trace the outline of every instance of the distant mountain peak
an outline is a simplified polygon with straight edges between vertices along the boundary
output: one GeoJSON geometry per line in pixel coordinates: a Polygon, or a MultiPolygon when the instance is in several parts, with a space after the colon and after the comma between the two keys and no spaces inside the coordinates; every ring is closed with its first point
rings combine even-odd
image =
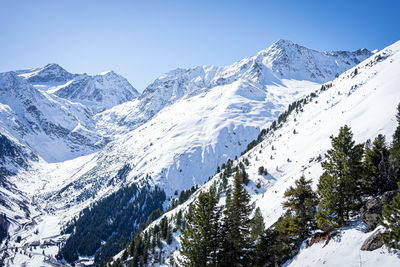
{"type": "Polygon", "coordinates": [[[110,70],[108,70],[103,72],[102,72],[97,75],[103,76],[108,75],[117,75],[114,71],[110,70]]]}
{"type": "Polygon", "coordinates": [[[21,77],[32,83],[51,82],[65,82],[74,78],[76,75],[71,73],[67,71],[59,65],[55,63],[49,63],[43,67],[34,69],[18,71],[20,77],[21,77]]]}

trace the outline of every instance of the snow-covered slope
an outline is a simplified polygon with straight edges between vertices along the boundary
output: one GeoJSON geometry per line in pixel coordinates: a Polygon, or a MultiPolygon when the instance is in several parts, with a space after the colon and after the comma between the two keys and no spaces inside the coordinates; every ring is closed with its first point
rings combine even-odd
{"type": "MultiPolygon", "coordinates": [[[[267,134],[262,142],[238,159],[234,164],[248,158],[250,165],[245,169],[251,179],[247,189],[251,195],[252,199],[261,210],[267,227],[271,226],[282,214],[283,193],[290,186],[303,174],[308,178],[313,180],[315,187],[322,172],[319,155],[323,158],[325,153],[331,146],[329,137],[337,134],[340,127],[346,124],[352,128],[356,142],[364,142],[368,139],[374,138],[379,134],[385,134],[389,141],[397,125],[395,117],[400,98],[398,87],[400,83],[400,42],[397,42],[344,73],[327,86],[328,90],[317,90],[315,96],[307,96],[307,103],[300,110],[292,112],[281,126],[267,134]],[[259,166],[263,166],[269,171],[267,176],[257,174],[259,166]],[[261,187],[257,188],[258,183],[261,187]]],[[[346,228],[341,229],[339,237],[335,238],[326,246],[317,244],[309,248],[302,247],[300,253],[293,261],[287,262],[286,266],[347,266],[358,265],[361,259],[362,266],[376,266],[376,264],[387,264],[396,265],[400,264],[400,259],[396,256],[389,253],[384,249],[372,252],[360,252],[361,245],[371,234],[366,232],[366,226],[358,221],[346,228]]],[[[170,217],[177,213],[179,209],[185,210],[201,190],[205,190],[214,182],[222,182],[218,172],[212,179],[199,189],[189,201],[164,215],[170,217]]],[[[174,236],[174,240],[171,245],[163,249],[163,257],[168,258],[172,253],[175,258],[179,257],[179,230],[174,236]]],[[[160,265],[153,262],[149,262],[155,266],[160,265]]]]}

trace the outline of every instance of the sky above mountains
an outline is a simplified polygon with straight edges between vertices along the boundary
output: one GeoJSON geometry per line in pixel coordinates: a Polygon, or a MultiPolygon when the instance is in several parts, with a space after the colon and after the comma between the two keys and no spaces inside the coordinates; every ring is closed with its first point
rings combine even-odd
{"type": "Polygon", "coordinates": [[[179,67],[184,68],[199,65],[226,65],[264,49],[280,38],[289,39],[301,45],[318,50],[354,50],[365,47],[371,50],[380,49],[398,40],[400,35],[397,13],[400,8],[400,1],[395,0],[373,1],[261,1],[254,0],[246,1],[121,1],[60,1],[40,0],[36,1],[0,0],[0,32],[1,36],[0,49],[0,72],[9,70],[43,66],[51,62],[56,62],[72,73],[88,72],[94,74],[111,69],[127,78],[140,92],[155,79],[171,69],[179,67]]]}

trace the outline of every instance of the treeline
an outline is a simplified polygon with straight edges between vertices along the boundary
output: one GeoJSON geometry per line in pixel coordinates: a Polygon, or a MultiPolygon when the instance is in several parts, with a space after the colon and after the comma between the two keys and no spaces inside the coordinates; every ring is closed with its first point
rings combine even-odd
{"type": "MultiPolygon", "coordinates": [[[[346,125],[340,128],[338,136],[331,136],[332,148],[328,150],[322,163],[323,173],[320,177],[316,192],[312,191],[311,181],[302,177],[286,190],[283,205],[285,212],[274,225],[264,230],[261,213],[257,210],[251,218],[253,210],[248,193],[244,190],[243,183],[239,170],[235,175],[232,193],[228,188],[226,195],[226,203],[224,207],[218,206],[219,194],[215,187],[211,187],[209,191],[200,194],[192,210],[186,216],[186,227],[182,230],[181,241],[181,259],[171,259],[170,263],[177,262],[184,266],[280,266],[297,254],[303,241],[317,231],[322,231],[328,235],[360,215],[360,208],[366,200],[383,194],[388,191],[398,190],[400,174],[400,104],[397,116],[398,126],[393,136],[393,142],[388,146],[383,135],[379,135],[372,141],[368,141],[364,144],[356,144],[350,128],[346,125]]],[[[400,249],[400,195],[399,192],[392,202],[385,205],[381,222],[386,227],[382,237],[386,247],[400,249]]]]}
{"type": "Polygon", "coordinates": [[[123,188],[101,200],[92,206],[81,211],[78,217],[72,220],[65,228],[62,233],[65,234],[71,234],[64,245],[60,250],[57,256],[58,259],[63,259],[69,262],[73,262],[77,260],[79,255],[84,255],[88,256],[95,255],[95,264],[100,266],[112,256],[119,252],[122,244],[127,242],[133,238],[133,234],[138,230],[141,223],[146,222],[152,212],[158,209],[162,210],[162,205],[166,198],[165,192],[158,187],[152,188],[148,185],[139,188],[134,184],[130,186],[123,188]]]}

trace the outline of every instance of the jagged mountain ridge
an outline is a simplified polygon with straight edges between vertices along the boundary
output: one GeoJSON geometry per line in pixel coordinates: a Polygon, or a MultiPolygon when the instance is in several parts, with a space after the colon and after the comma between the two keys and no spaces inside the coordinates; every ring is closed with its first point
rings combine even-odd
{"type": "Polygon", "coordinates": [[[18,75],[25,79],[39,89],[43,89],[62,98],[70,100],[74,102],[80,103],[91,109],[95,113],[101,112],[114,106],[135,99],[139,94],[135,88],[123,77],[112,71],[107,71],[97,75],[79,74],[72,74],[68,72],[60,66],[54,63],[49,64],[42,68],[17,71],[18,75]]]}
{"type": "Polygon", "coordinates": [[[66,82],[72,79],[78,75],[76,74],[72,74],[67,71],[59,65],[54,63],[50,63],[45,66],[40,68],[21,70],[16,71],[17,74],[31,83],[46,82],[66,82]]]}
{"type": "Polygon", "coordinates": [[[224,67],[210,66],[200,66],[188,69],[175,69],[161,76],[146,88],[136,101],[132,103],[126,103],[126,107],[117,107],[99,115],[101,121],[100,126],[107,130],[111,128],[102,122],[109,120],[112,125],[116,123],[121,127],[116,131],[125,132],[146,122],[158,113],[161,109],[174,103],[179,99],[191,97],[207,91],[214,87],[231,84],[238,80],[244,80],[255,83],[267,90],[269,86],[282,85],[282,80],[295,80],[321,83],[335,79],[336,75],[341,73],[372,55],[367,49],[360,49],[353,52],[343,51],[335,51],[319,52],[296,44],[287,40],[279,40],[266,49],[253,56],[224,67]],[[120,109],[129,110],[129,112],[121,112],[120,109]]]}

